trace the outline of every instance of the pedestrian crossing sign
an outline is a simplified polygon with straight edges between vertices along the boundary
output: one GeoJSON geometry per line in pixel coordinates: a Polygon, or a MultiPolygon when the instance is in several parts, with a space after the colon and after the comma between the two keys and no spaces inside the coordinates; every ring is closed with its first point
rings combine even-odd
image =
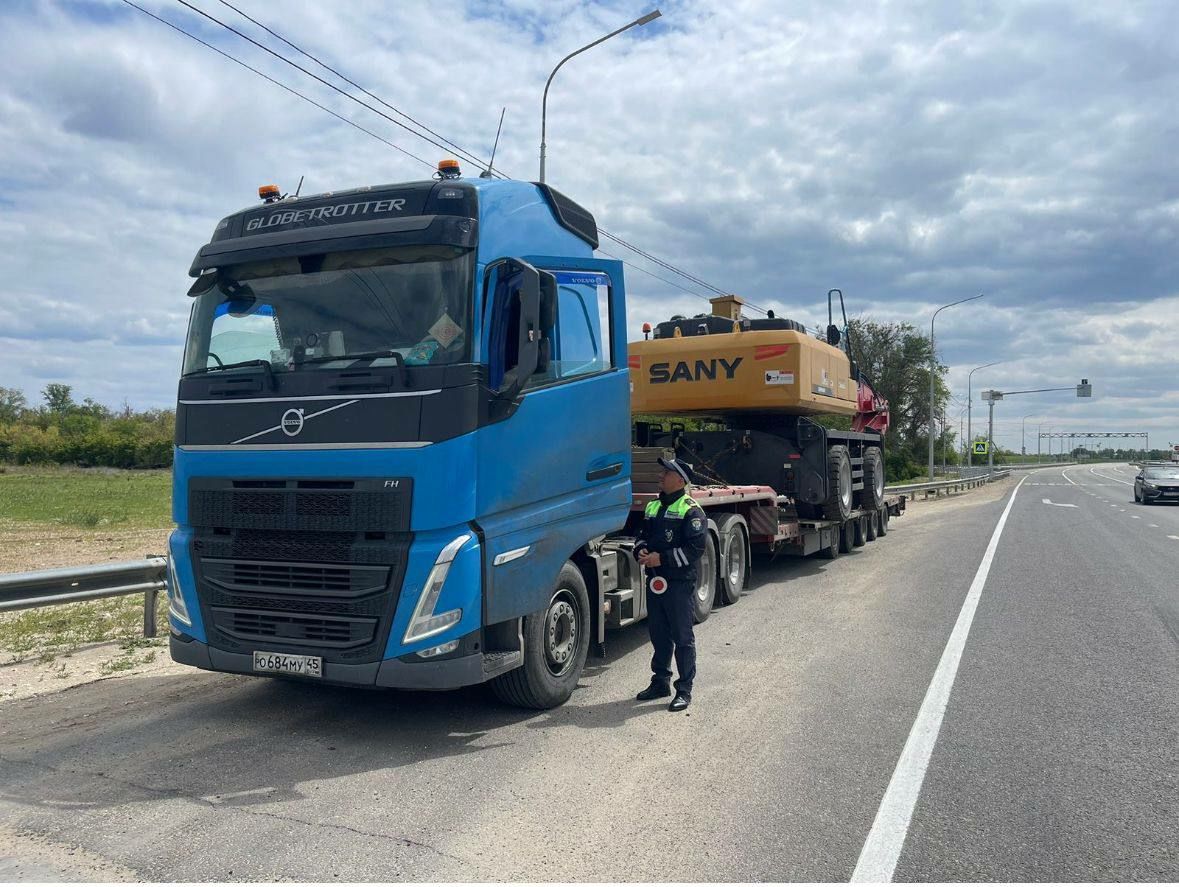
{"type": "Polygon", "coordinates": [[[976,441],[973,446],[973,455],[988,455],[988,442],[984,441],[976,441]]]}

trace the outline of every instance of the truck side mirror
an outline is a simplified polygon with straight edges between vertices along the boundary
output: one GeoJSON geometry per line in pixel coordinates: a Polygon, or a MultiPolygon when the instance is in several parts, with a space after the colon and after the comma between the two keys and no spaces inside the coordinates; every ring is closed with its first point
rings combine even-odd
{"type": "Polygon", "coordinates": [[[829,324],[826,333],[826,341],[833,346],[838,346],[841,336],[839,328],[834,324],[829,324]]]}
{"type": "Polygon", "coordinates": [[[508,341],[515,337],[515,364],[506,368],[497,394],[511,400],[521,391],[529,377],[537,370],[540,353],[541,326],[540,321],[540,274],[533,266],[514,258],[503,271],[502,279],[505,291],[497,296],[503,298],[503,311],[499,315],[502,322],[510,325],[504,332],[508,341]],[[515,329],[510,328],[515,319],[515,329]]]}

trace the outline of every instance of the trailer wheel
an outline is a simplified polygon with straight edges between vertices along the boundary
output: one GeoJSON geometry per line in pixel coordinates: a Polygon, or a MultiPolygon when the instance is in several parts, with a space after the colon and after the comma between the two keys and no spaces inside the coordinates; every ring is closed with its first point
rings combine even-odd
{"type": "Polygon", "coordinates": [[[882,537],[887,535],[888,531],[888,526],[890,515],[889,508],[886,506],[878,512],[879,517],[878,528],[878,536],[882,537]]]}
{"type": "Polygon", "coordinates": [[[524,647],[523,665],[491,680],[492,690],[501,701],[523,708],[548,709],[559,706],[569,699],[579,680],[587,657],[590,638],[589,601],[585,580],[575,565],[567,561],[559,573],[553,594],[547,607],[525,617],[523,629],[524,647]]]}
{"type": "Polygon", "coordinates": [[[726,605],[734,604],[739,600],[748,575],[748,562],[744,527],[737,515],[729,515],[718,521],[718,533],[722,543],[721,548],[723,555],[720,561],[719,601],[726,605]]]}
{"type": "Polygon", "coordinates": [[[839,552],[842,554],[847,554],[851,552],[852,546],[852,521],[847,521],[840,525],[838,532],[839,540],[839,552]]]}
{"type": "Polygon", "coordinates": [[[693,602],[694,610],[694,623],[700,623],[706,620],[711,612],[716,595],[717,583],[717,549],[713,534],[709,531],[706,536],[706,542],[705,549],[698,564],[698,573],[697,586],[693,602]]]}
{"type": "Polygon", "coordinates": [[[866,539],[868,542],[875,541],[878,535],[879,517],[879,511],[875,510],[869,512],[867,516],[866,539]]]}
{"type": "Polygon", "coordinates": [[[863,473],[863,489],[859,494],[859,506],[865,509],[878,509],[883,505],[885,484],[883,460],[880,448],[876,447],[869,447],[864,450],[862,463],[863,473]]]}
{"type": "Polygon", "coordinates": [[[832,528],[830,545],[820,549],[819,553],[824,559],[833,560],[839,557],[841,550],[841,540],[842,534],[839,528],[832,528]]]}
{"type": "Polygon", "coordinates": [[[853,547],[863,547],[866,543],[866,532],[867,516],[859,516],[852,523],[852,543],[853,547]]]}
{"type": "Polygon", "coordinates": [[[847,447],[842,445],[834,445],[828,449],[828,485],[827,498],[821,505],[824,519],[846,521],[850,515],[853,505],[852,476],[850,456],[847,447]]]}

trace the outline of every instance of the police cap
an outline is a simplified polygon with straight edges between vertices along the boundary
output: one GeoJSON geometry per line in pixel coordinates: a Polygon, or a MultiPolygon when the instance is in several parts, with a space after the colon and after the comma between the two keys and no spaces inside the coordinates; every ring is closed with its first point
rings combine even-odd
{"type": "Polygon", "coordinates": [[[665,469],[675,473],[682,477],[686,484],[692,482],[693,465],[676,459],[666,459],[661,456],[658,460],[659,465],[665,469]]]}

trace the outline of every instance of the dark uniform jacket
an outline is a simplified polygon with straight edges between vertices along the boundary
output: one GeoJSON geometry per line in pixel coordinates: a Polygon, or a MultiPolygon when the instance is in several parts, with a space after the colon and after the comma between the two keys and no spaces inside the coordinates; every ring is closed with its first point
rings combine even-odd
{"type": "Polygon", "coordinates": [[[661,566],[648,569],[648,575],[664,576],[670,583],[690,580],[694,587],[697,576],[697,565],[706,547],[707,519],[702,509],[687,494],[685,489],[673,494],[661,493],[658,499],[647,503],[645,517],[635,551],[636,560],[643,549],[660,554],[661,566]]]}

